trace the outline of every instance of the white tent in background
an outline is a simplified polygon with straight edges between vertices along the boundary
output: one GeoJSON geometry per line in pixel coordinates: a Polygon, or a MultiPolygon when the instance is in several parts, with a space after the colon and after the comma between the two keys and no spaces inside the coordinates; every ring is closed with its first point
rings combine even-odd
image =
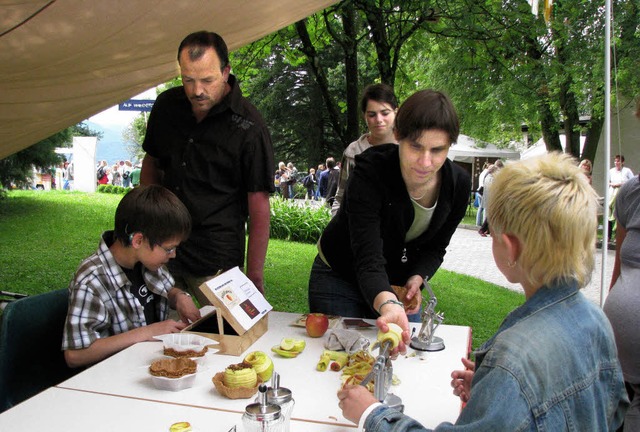
{"type": "Polygon", "coordinates": [[[498,149],[494,144],[482,143],[483,147],[476,146],[477,140],[463,134],[459,135],[457,143],[450,148],[448,156],[449,159],[463,166],[469,172],[472,177],[472,186],[473,190],[477,189],[477,179],[482,169],[484,162],[493,162],[498,159],[509,160],[516,160],[520,159],[520,152],[509,149],[498,149]]]}

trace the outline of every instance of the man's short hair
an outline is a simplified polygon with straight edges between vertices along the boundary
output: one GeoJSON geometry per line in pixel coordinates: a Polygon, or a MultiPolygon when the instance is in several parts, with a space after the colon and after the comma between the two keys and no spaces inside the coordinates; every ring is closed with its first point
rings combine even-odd
{"type": "Polygon", "coordinates": [[[180,58],[180,53],[187,48],[189,57],[193,61],[199,59],[204,53],[206,49],[211,48],[215,50],[220,61],[221,69],[222,70],[229,65],[229,57],[227,45],[222,37],[215,32],[199,31],[185,37],[180,44],[177,56],[179,62],[180,58]]]}
{"type": "Polygon", "coordinates": [[[623,155],[615,155],[614,160],[618,159],[619,160],[623,163],[625,162],[625,159],[623,155]]]}
{"type": "Polygon", "coordinates": [[[487,205],[487,215],[492,236],[511,233],[523,242],[524,246],[518,261],[533,286],[548,285],[555,281],[566,281],[576,279],[581,288],[589,282],[593,270],[597,223],[597,195],[582,171],[569,155],[553,152],[540,157],[508,163],[495,175],[487,205]]]}
{"type": "Polygon", "coordinates": [[[459,133],[459,120],[455,109],[451,101],[447,95],[442,92],[428,89],[419,91],[410,96],[400,107],[396,116],[395,123],[395,131],[398,140],[408,139],[413,140],[418,139],[423,132],[427,130],[439,129],[445,132],[449,135],[449,143],[456,143],[459,133]]]}
{"type": "Polygon", "coordinates": [[[130,245],[130,236],[137,232],[142,233],[151,245],[158,245],[168,240],[177,238],[184,240],[188,238],[191,230],[191,217],[188,210],[176,195],[167,189],[159,185],[150,185],[135,187],[123,197],[116,210],[115,217],[114,238],[126,245],[130,245]]]}
{"type": "Polygon", "coordinates": [[[335,159],[332,157],[328,157],[326,160],[326,167],[329,169],[333,169],[335,166],[335,159]]]}

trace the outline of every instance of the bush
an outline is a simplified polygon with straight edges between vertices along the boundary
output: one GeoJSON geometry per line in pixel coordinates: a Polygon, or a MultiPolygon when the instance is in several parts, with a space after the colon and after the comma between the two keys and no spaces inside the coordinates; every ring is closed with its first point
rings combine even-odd
{"type": "Polygon", "coordinates": [[[112,193],[113,188],[114,186],[110,184],[106,184],[108,185],[104,185],[103,193],[112,193]]]}
{"type": "Polygon", "coordinates": [[[318,207],[305,205],[301,205],[291,200],[283,200],[276,198],[271,198],[271,219],[270,238],[274,238],[307,243],[316,243],[331,218],[330,211],[327,207],[323,205],[318,207]]]}

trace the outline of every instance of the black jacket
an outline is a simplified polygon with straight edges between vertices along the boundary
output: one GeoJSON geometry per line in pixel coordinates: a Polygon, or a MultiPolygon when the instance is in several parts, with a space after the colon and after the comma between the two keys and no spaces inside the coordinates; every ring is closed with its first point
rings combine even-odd
{"type": "Polygon", "coordinates": [[[414,209],[400,171],[399,146],[394,144],[386,144],[372,147],[356,157],[355,169],[349,178],[342,206],[323,232],[320,242],[322,252],[332,268],[347,280],[357,283],[363,296],[371,305],[376,295],[383,291],[391,291],[390,284],[404,285],[409,277],[415,275],[431,278],[440,266],[453,233],[464,216],[467,208],[471,187],[470,176],[466,171],[447,159],[441,169],[442,177],[441,188],[435,211],[428,229],[421,236],[406,244],[405,237],[414,219],[414,209]]]}

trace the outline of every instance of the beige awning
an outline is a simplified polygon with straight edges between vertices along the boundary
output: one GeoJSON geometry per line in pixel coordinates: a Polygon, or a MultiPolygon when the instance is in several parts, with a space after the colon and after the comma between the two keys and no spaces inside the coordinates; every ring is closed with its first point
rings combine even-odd
{"type": "Polygon", "coordinates": [[[169,79],[177,75],[176,49],[183,37],[194,31],[207,30],[218,32],[226,41],[230,50],[234,50],[337,2],[333,0],[61,0],[54,1],[22,0],[0,0],[0,155],[1,159],[169,79]]]}

